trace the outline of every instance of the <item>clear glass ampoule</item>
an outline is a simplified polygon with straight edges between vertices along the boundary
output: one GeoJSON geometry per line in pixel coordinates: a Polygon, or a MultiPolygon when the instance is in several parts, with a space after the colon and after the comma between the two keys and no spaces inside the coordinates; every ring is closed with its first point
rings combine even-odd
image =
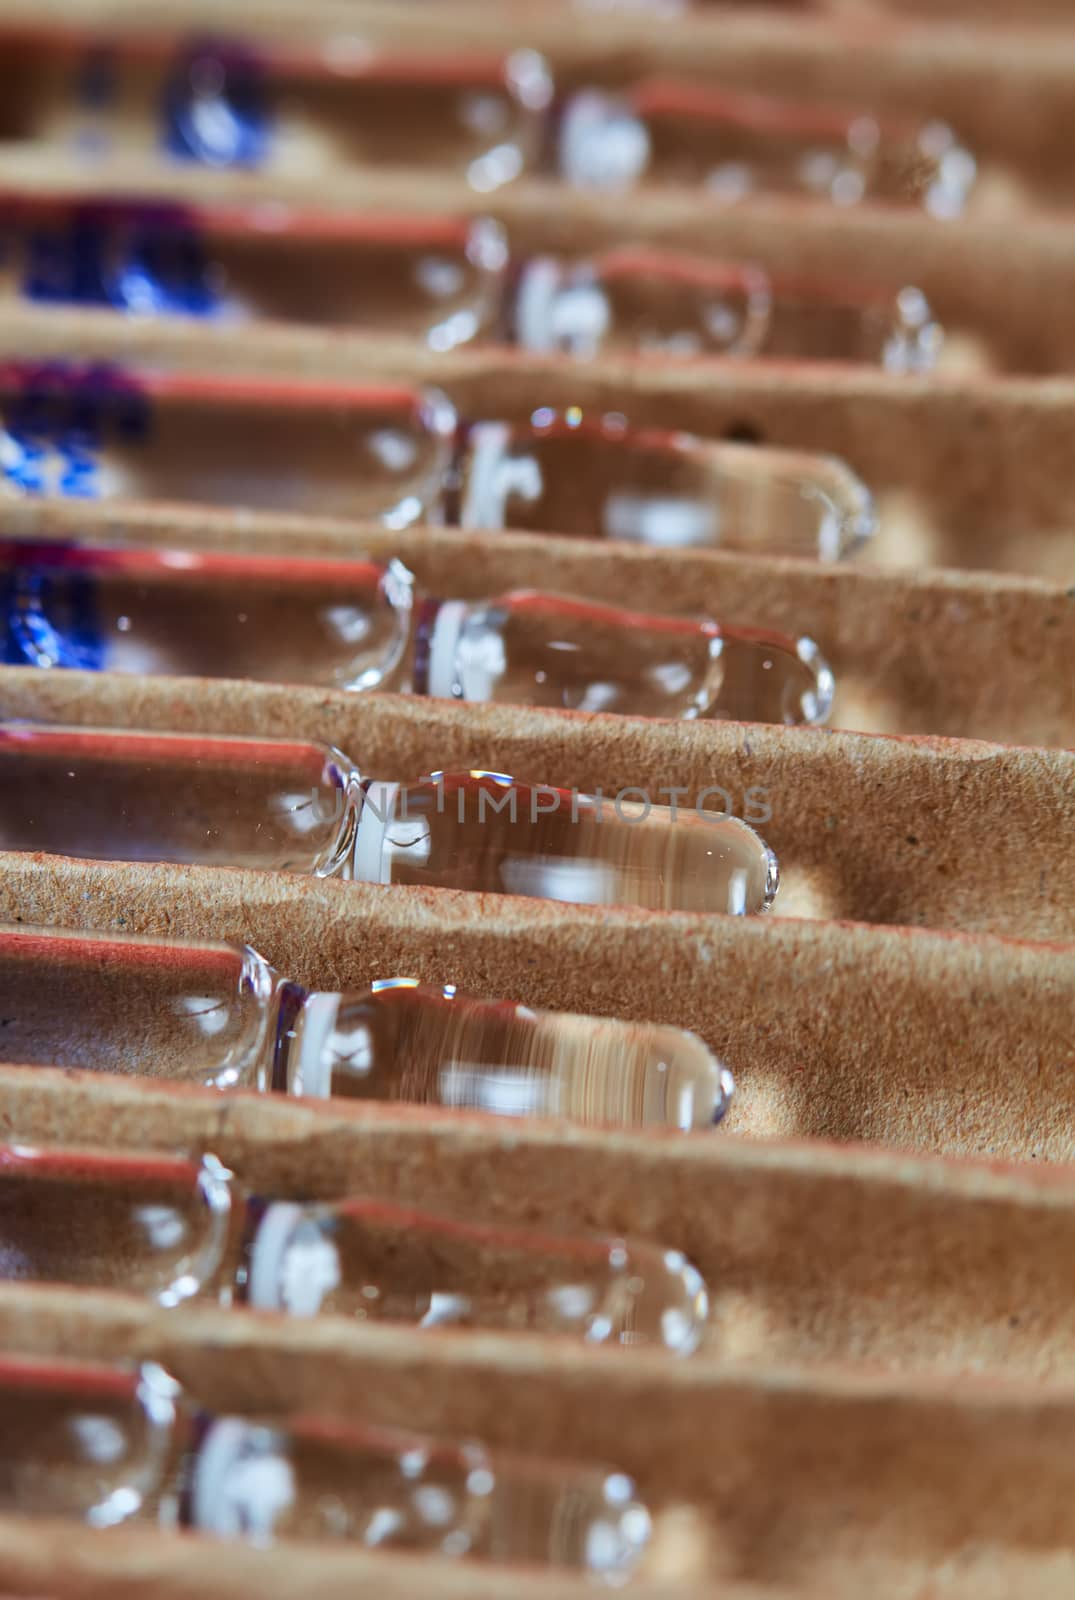
{"type": "Polygon", "coordinates": [[[837,458],[797,451],[702,440],[689,435],[654,429],[633,429],[618,415],[586,417],[578,407],[560,413],[541,407],[526,425],[483,421],[468,429],[459,462],[459,523],[465,529],[485,532],[508,529],[610,539],[665,548],[719,548],[831,561],[847,557],[875,532],[876,520],[871,496],[856,475],[837,458]]]}
{"type": "Polygon", "coordinates": [[[665,251],[624,247],[575,264],[555,257],[535,258],[522,269],[510,316],[513,335],[524,348],[540,352],[559,351],[587,359],[608,351],[690,357],[707,355],[860,362],[899,372],[928,372],[936,363],[944,338],[922,292],[909,287],[894,295],[872,293],[855,284],[773,277],[755,264],[726,262],[665,251]]]}
{"type": "Polygon", "coordinates": [[[415,689],[436,697],[681,719],[724,718],[791,724],[821,724],[830,716],[834,693],[833,676],[812,640],[720,625],[705,619],[647,615],[589,601],[521,589],[487,601],[426,602],[421,615],[415,689]]]}
{"type": "Polygon", "coordinates": [[[135,1519],[181,1525],[216,1537],[265,1543],[280,1537],[348,1541],[362,1546],[566,1568],[609,1579],[627,1578],[647,1548],[652,1523],[629,1478],[608,1468],[486,1450],[481,1445],[368,1427],[357,1419],[303,1414],[264,1418],[197,1412],[171,1377],[154,1363],[130,1368],[1,1355],[0,1412],[9,1424],[0,1466],[0,1510],[8,1514],[61,1516],[103,1527],[135,1519]]]}
{"type": "Polygon", "coordinates": [[[49,495],[80,499],[109,499],[192,503],[377,520],[400,529],[436,514],[453,451],[456,417],[447,400],[435,391],[174,374],[129,376],[108,368],[16,364],[0,368],[0,496],[49,495]]]}
{"type": "Polygon", "coordinates": [[[393,978],[347,994],[311,992],[281,979],[255,951],[230,945],[0,925],[0,1062],[154,1077],[224,1090],[242,1088],[318,1098],[337,1097],[481,1111],[507,1117],[545,1116],[584,1125],[693,1131],[721,1122],[733,1093],[732,1075],[697,1036],[674,1026],[546,1011],[393,978]]]}
{"type": "Polygon", "coordinates": [[[355,691],[397,686],[406,667],[412,632],[413,579],[400,563],[379,564],[363,560],[296,559],[199,551],[0,541],[0,661],[11,664],[143,675],[187,675],[315,685],[355,691]]]}
{"type": "Polygon", "coordinates": [[[504,233],[493,220],[322,212],[273,201],[246,205],[180,205],[53,198],[26,194],[0,203],[0,298],[104,306],[138,316],[177,315],[232,322],[256,319],[329,327],[366,328],[421,339],[433,350],[453,349],[491,331],[499,318],[508,258],[504,233]]]}
{"type": "Polygon", "coordinates": [[[319,685],[350,691],[393,688],[441,697],[677,718],[717,717],[797,723],[824,722],[832,706],[833,680],[813,641],[720,627],[709,620],[650,616],[561,596],[521,590],[486,602],[425,601],[414,617],[412,576],[399,563],[298,559],[170,550],[0,542],[0,661],[10,664],[134,674],[183,675],[319,685]]]}
{"type": "Polygon", "coordinates": [[[407,783],[364,784],[348,758],[326,746],[293,742],[11,724],[0,725],[0,848],[88,858],[272,869],[379,884],[418,885],[605,905],[748,914],[765,911],[777,893],[776,859],[747,823],[723,814],[651,804],[646,796],[592,797],[477,772],[407,783]]]}
{"type": "Polygon", "coordinates": [[[493,1225],[359,1195],[317,1205],[250,1195],[211,1154],[194,1161],[160,1154],[0,1145],[0,1280],[119,1290],[151,1298],[168,1307],[196,1297],[307,1317],[322,1313],[420,1328],[460,1327],[557,1335],[603,1345],[654,1345],[684,1356],[697,1349],[709,1310],[705,1284],[682,1254],[655,1244],[493,1225]]]}
{"type": "Polygon", "coordinates": [[[643,180],[690,184],[725,202],[756,193],[803,194],[845,207],[866,200],[918,204],[935,216],[949,218],[963,212],[976,178],[976,163],[943,122],[917,124],[891,117],[675,80],[651,79],[621,94],[587,89],[568,101],[559,129],[559,160],[561,175],[577,186],[619,191],[643,180]]]}
{"type": "Polygon", "coordinates": [[[271,174],[313,181],[363,168],[431,166],[467,177],[474,188],[488,193],[535,164],[541,150],[553,90],[547,67],[536,53],[392,54],[347,36],[306,47],[264,44],[260,50],[222,39],[185,44],[158,34],[133,41],[70,28],[7,32],[3,44],[5,110],[0,122],[0,142],[35,143],[93,162],[122,151],[164,162],[261,169],[271,174]]]}

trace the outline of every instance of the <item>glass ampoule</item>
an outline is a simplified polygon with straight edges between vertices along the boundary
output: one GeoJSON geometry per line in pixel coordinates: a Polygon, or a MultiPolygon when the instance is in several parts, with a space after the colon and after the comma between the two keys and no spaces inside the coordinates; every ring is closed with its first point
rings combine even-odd
{"type": "Polygon", "coordinates": [[[665,251],[622,248],[578,263],[554,257],[535,258],[522,269],[511,313],[512,335],[522,347],[539,352],[563,352],[586,360],[604,352],[862,362],[896,372],[924,372],[934,368],[944,339],[922,292],[909,286],[895,295],[872,293],[857,285],[772,276],[755,264],[725,262],[665,251]]]}
{"type": "Polygon", "coordinates": [[[449,1441],[367,1426],[352,1418],[311,1414],[258,1417],[208,1413],[194,1408],[175,1381],[159,1366],[94,1365],[3,1354],[0,1358],[0,1408],[9,1427],[0,1464],[0,1509],[9,1514],[62,1516],[102,1527],[137,1520],[185,1527],[222,1538],[267,1543],[279,1538],[345,1541],[369,1548],[562,1567],[622,1581],[643,1558],[652,1525],[630,1479],[608,1468],[487,1450],[478,1443],[449,1441]]]}
{"type": "Polygon", "coordinates": [[[599,1345],[654,1345],[684,1356],[698,1348],[709,1308],[705,1284],[682,1253],[648,1243],[489,1224],[360,1195],[314,1205],[250,1194],[212,1154],[195,1161],[155,1154],[117,1154],[95,1150],[0,1145],[0,1280],[123,1290],[171,1307],[194,1297],[306,1317],[328,1314],[426,1329],[451,1327],[564,1336],[599,1345]]]}
{"type": "Polygon", "coordinates": [[[493,220],[321,212],[274,201],[245,205],[183,205],[43,197],[29,192],[0,203],[0,296],[6,299],[101,306],[136,315],[180,315],[234,323],[257,319],[320,326],[361,327],[420,339],[436,351],[451,350],[493,330],[500,314],[509,253],[502,229],[493,220]]]}
{"type": "Polygon", "coordinates": [[[779,884],[776,859],[752,828],[737,818],[709,811],[656,805],[634,790],[607,800],[478,771],[402,783],[366,782],[341,752],[311,743],[19,724],[0,725],[0,848],[93,859],[258,868],[365,882],[520,895],[582,904],[642,906],[650,909],[753,914],[769,909],[779,884]]]}
{"type": "Polygon", "coordinates": [[[142,675],[182,675],[317,685],[350,691],[390,689],[464,700],[691,719],[700,717],[819,724],[830,715],[833,677],[812,641],[719,626],[710,620],[653,616],[557,595],[522,590],[482,602],[426,600],[414,615],[412,576],[398,563],[298,559],[169,550],[0,542],[0,661],[10,664],[142,675]]]}
{"type": "Polygon", "coordinates": [[[521,589],[487,601],[427,602],[420,615],[416,690],[442,698],[691,720],[722,718],[775,723],[820,725],[830,716],[835,688],[832,674],[813,640],[721,625],[706,619],[649,615],[571,597],[521,589]]]}
{"type": "Polygon", "coordinates": [[[391,54],[347,37],[308,49],[266,44],[259,50],[223,40],[182,44],[161,35],[130,41],[67,27],[29,32],[8,29],[2,38],[4,106],[0,142],[35,143],[91,163],[123,151],[167,163],[192,163],[217,168],[244,167],[308,181],[367,167],[428,166],[465,176],[480,193],[492,191],[533,165],[541,152],[553,90],[547,67],[536,53],[391,54]]]}
{"type": "Polygon", "coordinates": [[[455,412],[442,394],[403,387],[369,387],[159,374],[134,378],[110,368],[10,364],[0,369],[0,497],[43,494],[73,498],[179,502],[371,519],[397,529],[420,522],[439,506],[456,430],[455,412]]]}
{"type": "Polygon", "coordinates": [[[753,194],[802,194],[845,207],[865,200],[917,204],[937,217],[956,217],[964,210],[976,177],[976,163],[943,122],[922,123],[804,102],[673,80],[654,79],[641,82],[625,93],[584,90],[568,101],[559,129],[559,163],[562,176],[577,186],[620,191],[644,180],[688,184],[726,202],[753,194]]]}
{"type": "Polygon", "coordinates": [[[0,989],[5,1025],[0,1031],[0,1062],[150,1077],[221,1090],[242,1089],[324,1099],[328,1097],[474,1111],[511,1118],[546,1117],[583,1125],[694,1131],[721,1122],[735,1092],[731,1072],[695,1034],[673,1026],[531,1009],[506,999],[488,1000],[398,977],[342,994],[312,991],[280,978],[256,951],[231,945],[0,925],[0,989]]]}
{"type": "Polygon", "coordinates": [[[485,532],[507,529],[616,540],[662,548],[715,548],[834,561],[848,556],[875,533],[876,518],[870,494],[855,474],[837,458],[758,445],[705,441],[683,433],[630,427],[620,415],[584,415],[579,407],[560,412],[541,407],[526,425],[481,421],[467,430],[458,466],[460,524],[465,530],[485,532]]]}

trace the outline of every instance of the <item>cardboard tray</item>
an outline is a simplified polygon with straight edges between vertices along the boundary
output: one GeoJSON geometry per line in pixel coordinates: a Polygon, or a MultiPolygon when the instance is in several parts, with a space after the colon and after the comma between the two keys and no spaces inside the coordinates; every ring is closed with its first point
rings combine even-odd
{"type": "MultiPolygon", "coordinates": [[[[563,81],[623,82],[652,67],[948,115],[991,168],[990,206],[955,227],[869,207],[837,218],[812,206],[758,202],[704,213],[684,194],[596,200],[535,180],[489,198],[420,174],[347,180],[317,205],[500,216],[517,251],[588,251],[627,237],[758,258],[781,269],[922,285],[944,323],[972,345],[966,373],[909,382],[854,368],[615,361],[584,368],[482,348],[436,359],[385,339],[275,327],[235,331],[7,307],[0,311],[0,359],[68,357],[340,383],[384,376],[444,386],[465,415],[526,416],[536,403],[626,411],[636,420],[843,453],[877,492],[887,532],[870,559],[838,568],[717,553],[668,555],[534,535],[477,539],[438,528],[393,535],[343,523],[152,506],[4,504],[5,535],[401,554],[429,590],[476,595],[532,583],[813,633],[838,671],[840,732],[653,723],[252,685],[0,670],[4,716],[331,738],[377,777],[480,764],[566,784],[768,787],[786,885],[777,918],[659,916],[235,872],[0,855],[0,919],[248,940],[290,976],[327,988],[402,972],[493,996],[695,1027],[736,1069],[740,1090],[724,1129],[696,1139],[609,1134],[391,1107],[316,1105],[14,1066],[0,1070],[2,1137],[216,1152],[252,1184],[308,1197],[361,1186],[490,1216],[659,1236],[688,1250],[711,1281],[716,1314],[697,1359],[579,1349],[552,1341],[283,1321],[201,1307],[168,1314],[115,1293],[0,1286],[0,1345],[39,1352],[163,1359],[206,1403],[262,1410],[300,1402],[614,1462],[634,1472],[663,1515],[638,1600],[719,1592],[737,1600],[1070,1598],[1075,1547],[1075,1329],[1068,1270],[1075,1230],[1075,783],[1075,452],[1074,330],[1075,223],[1022,208],[1031,194],[1066,204],[1074,34],[712,11],[675,24],[557,14],[529,6],[525,34],[549,53],[563,81]]],[[[307,1546],[258,1551],[136,1531],[110,1533],[0,1520],[0,1593],[32,1600],[316,1594],[580,1600],[593,1589],[566,1580],[307,1546]]],[[[302,11],[301,30],[407,45],[519,42],[519,9],[322,1],[302,11]]],[[[0,190],[160,193],[159,176],[126,162],[76,180],[50,152],[0,150],[0,190]]],[[[138,29],[147,13],[127,0],[3,0],[0,21],[74,18],[138,29]]],[[[197,172],[167,179],[173,197],[309,199],[256,177],[197,172]]],[[[296,35],[294,5],[238,0],[228,16],[267,39],[296,35]]],[[[154,8],[152,26],[219,27],[219,5],[154,8]]],[[[1059,0],[1036,0],[1036,16],[1066,22],[1059,0]]]]}

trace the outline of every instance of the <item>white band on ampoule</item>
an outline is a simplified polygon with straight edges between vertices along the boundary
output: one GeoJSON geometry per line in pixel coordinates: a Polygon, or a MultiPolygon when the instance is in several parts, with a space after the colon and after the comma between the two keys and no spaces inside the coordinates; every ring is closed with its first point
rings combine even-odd
{"type": "Polygon", "coordinates": [[[460,637],[469,606],[463,601],[447,601],[440,606],[435,619],[430,640],[427,692],[432,698],[456,698],[460,687],[456,669],[456,659],[460,637]]]}
{"type": "Polygon", "coordinates": [[[341,996],[332,992],[309,994],[302,1007],[297,1056],[287,1085],[289,1094],[324,1099],[331,1096],[332,1062],[326,1044],[335,1027],[341,996]]]}
{"type": "Polygon", "coordinates": [[[288,1460],[273,1451],[273,1431],[238,1418],[223,1418],[211,1424],[198,1451],[193,1475],[192,1496],[193,1527],[225,1537],[270,1537],[279,1516],[295,1503],[294,1473],[288,1460]]]}
{"type": "Polygon", "coordinates": [[[368,787],[364,798],[356,835],[354,854],[354,877],[356,881],[369,884],[386,885],[391,882],[391,859],[385,848],[387,832],[394,817],[397,798],[401,787],[398,783],[373,782],[368,787]]]}
{"type": "Polygon", "coordinates": [[[490,423],[476,424],[470,432],[470,463],[460,517],[462,528],[486,532],[503,530],[508,485],[504,481],[503,470],[511,438],[511,430],[507,423],[490,423]]]}
{"type": "Polygon", "coordinates": [[[284,1259],[296,1227],[302,1216],[302,1209],[298,1204],[279,1202],[269,1206],[257,1228],[250,1253],[250,1267],[247,1295],[249,1305],[257,1309],[276,1310],[283,1309],[280,1289],[284,1259]]]}
{"type": "Polygon", "coordinates": [[[548,352],[554,348],[553,327],[553,315],[556,298],[563,284],[564,274],[563,268],[554,258],[542,257],[534,260],[526,266],[520,278],[515,312],[517,341],[524,349],[537,352],[548,352]]]}

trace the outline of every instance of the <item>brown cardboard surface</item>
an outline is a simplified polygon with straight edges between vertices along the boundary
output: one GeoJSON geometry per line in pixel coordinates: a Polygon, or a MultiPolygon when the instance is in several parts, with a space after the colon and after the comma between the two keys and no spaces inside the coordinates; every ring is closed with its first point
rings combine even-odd
{"type": "Polygon", "coordinates": [[[882,565],[975,567],[1037,574],[1070,585],[1075,557],[1075,525],[1070,508],[1075,487],[1075,459],[1068,444],[1075,412],[1075,380],[901,378],[866,368],[823,369],[805,364],[609,359],[583,365],[563,357],[541,357],[490,348],[440,355],[377,336],[266,329],[256,340],[240,325],[208,329],[173,320],[150,323],[102,312],[17,307],[0,311],[0,359],[108,361],[138,368],[282,376],[298,381],[391,379],[443,387],[465,418],[529,419],[536,405],[626,414],[633,423],[718,437],[729,435],[839,455],[856,470],[876,496],[883,526],[867,558],[882,565]]]}
{"type": "Polygon", "coordinates": [[[356,885],[223,870],[115,866],[10,855],[0,858],[0,914],[4,919],[137,933],[166,933],[250,942],[288,976],[322,989],[366,985],[378,978],[405,975],[533,1005],[672,1023],[697,1030],[736,1073],[740,1086],[725,1130],[765,1138],[815,1137],[1000,1159],[1070,1161],[1073,1157],[1071,1104],[1075,947],[1031,945],[926,932],[763,919],[695,918],[356,885]]]}
{"type": "Polygon", "coordinates": [[[293,555],[364,553],[403,560],[428,595],[484,598],[524,586],[586,596],[653,611],[710,615],[727,624],[762,625],[816,639],[835,673],[838,691],[831,725],[865,732],[938,734],[1042,746],[1075,746],[1075,592],[1043,580],[937,571],[889,573],[851,563],[824,567],[804,562],[712,552],[666,552],[544,536],[505,534],[489,540],[432,527],[395,532],[321,519],[300,522],[267,514],[244,516],[225,511],[28,499],[0,509],[0,538],[82,540],[293,555]]]}

